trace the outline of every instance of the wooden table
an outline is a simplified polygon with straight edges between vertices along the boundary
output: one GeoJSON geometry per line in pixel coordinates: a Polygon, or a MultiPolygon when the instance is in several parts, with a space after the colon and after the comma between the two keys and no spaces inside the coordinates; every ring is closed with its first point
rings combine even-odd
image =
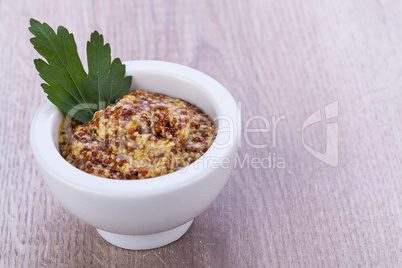
{"type": "Polygon", "coordinates": [[[402,189],[401,185],[402,141],[402,2],[389,0],[301,1],[243,1],[237,0],[215,1],[44,1],[21,1],[0,1],[0,72],[1,110],[0,117],[0,267],[332,267],[401,267],[402,189]],[[74,33],[80,55],[85,58],[85,43],[92,31],[98,30],[112,46],[112,57],[119,57],[123,60],[154,59],[184,64],[209,74],[226,86],[241,106],[243,132],[235,169],[223,191],[210,207],[197,217],[187,234],[173,244],[149,251],[129,251],[110,245],[97,234],[96,230],[69,213],[51,194],[40,175],[29,145],[29,125],[35,111],[46,97],[40,86],[41,81],[31,61],[38,56],[29,41],[32,36],[28,31],[30,17],[47,22],[53,27],[63,25],[74,33]]]}

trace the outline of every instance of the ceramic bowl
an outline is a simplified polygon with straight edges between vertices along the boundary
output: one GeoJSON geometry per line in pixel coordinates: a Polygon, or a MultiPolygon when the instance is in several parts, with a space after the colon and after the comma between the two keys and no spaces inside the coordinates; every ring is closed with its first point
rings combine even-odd
{"type": "Polygon", "coordinates": [[[186,100],[198,106],[213,118],[218,128],[218,134],[213,144],[204,155],[186,168],[163,176],[141,180],[115,180],[98,177],[84,172],[69,164],[59,153],[58,141],[58,130],[64,114],[46,99],[38,109],[33,119],[30,132],[30,144],[44,180],[56,198],[72,213],[80,219],[97,229],[100,235],[110,243],[122,248],[140,250],[159,247],[170,243],[181,237],[189,228],[194,218],[209,206],[217,196],[225,184],[233,167],[240,134],[240,119],[237,104],[229,92],[217,81],[205,74],[188,67],[172,63],[156,61],[125,61],[127,75],[133,75],[132,90],[143,89],[149,92],[156,92],[186,100]]]}

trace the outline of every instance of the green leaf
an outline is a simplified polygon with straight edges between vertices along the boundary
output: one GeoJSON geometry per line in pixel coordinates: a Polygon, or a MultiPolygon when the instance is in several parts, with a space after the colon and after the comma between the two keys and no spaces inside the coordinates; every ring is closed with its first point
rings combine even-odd
{"type": "Polygon", "coordinates": [[[131,86],[132,80],[131,76],[125,77],[125,67],[118,58],[111,62],[111,52],[109,44],[104,44],[103,36],[96,32],[92,33],[87,45],[88,75],[85,71],[77,51],[77,47],[73,36],[66,28],[59,26],[56,34],[48,24],[31,19],[29,30],[35,37],[30,40],[37,52],[46,59],[47,62],[41,59],[34,60],[35,66],[41,77],[46,83],[41,86],[48,95],[48,99],[53,103],[61,110],[80,121],[86,123],[90,121],[96,111],[103,109],[107,106],[112,104],[119,98],[128,93],[131,86]]]}
{"type": "Polygon", "coordinates": [[[125,77],[125,67],[117,57],[111,64],[110,48],[109,44],[104,45],[103,36],[95,31],[91,36],[90,40],[87,45],[88,76],[89,87],[97,88],[99,95],[99,102],[98,104],[100,109],[104,109],[108,103],[114,103],[117,99],[126,94],[127,94],[132,82],[132,77],[125,77]]]}

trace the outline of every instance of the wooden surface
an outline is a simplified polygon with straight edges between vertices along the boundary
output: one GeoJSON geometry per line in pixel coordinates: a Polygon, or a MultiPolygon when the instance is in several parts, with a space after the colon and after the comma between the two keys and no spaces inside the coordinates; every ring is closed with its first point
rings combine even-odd
{"type": "MultiPolygon", "coordinates": [[[[394,0],[254,1],[229,0],[223,1],[21,1],[5,1],[0,1],[0,106],[0,267],[401,267],[402,193],[401,185],[402,141],[402,2],[394,0]],[[30,45],[28,28],[30,16],[54,26],[63,25],[74,33],[81,57],[85,56],[85,44],[93,30],[99,30],[111,45],[113,57],[119,57],[123,60],[156,59],[184,64],[209,74],[227,87],[242,107],[243,127],[254,115],[269,119],[271,132],[248,133],[249,144],[243,136],[238,160],[272,157],[285,162],[285,167],[280,166],[260,167],[245,162],[234,170],[223,191],[210,207],[196,218],[188,233],[175,243],[150,251],[129,251],[112,246],[102,239],[95,230],[69,213],[52,195],[40,176],[29,145],[29,127],[33,114],[45,97],[40,86],[41,81],[31,61],[39,56],[30,45]],[[339,126],[338,165],[334,167],[320,161],[304,148],[301,135],[303,123],[310,114],[337,100],[339,117],[329,120],[339,126]],[[272,129],[272,116],[283,119],[277,125],[275,138],[272,129]],[[267,144],[266,148],[256,148],[250,144],[267,144]]],[[[304,142],[311,147],[324,153],[326,141],[326,123],[322,122],[305,129],[304,142]]],[[[265,127],[263,120],[252,120],[248,128],[265,127]]]]}

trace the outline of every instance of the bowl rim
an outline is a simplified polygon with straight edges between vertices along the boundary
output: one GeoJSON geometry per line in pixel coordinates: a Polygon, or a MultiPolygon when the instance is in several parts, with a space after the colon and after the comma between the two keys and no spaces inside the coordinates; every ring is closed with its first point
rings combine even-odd
{"type": "Polygon", "coordinates": [[[173,75],[179,78],[188,80],[199,86],[213,96],[216,101],[213,105],[219,115],[229,116],[233,121],[234,126],[232,136],[233,141],[232,146],[227,146],[223,148],[218,148],[214,146],[222,135],[219,126],[217,136],[213,144],[208,151],[193,163],[182,169],[162,176],[141,180],[116,180],[104,178],[89,174],[75,167],[66,161],[60,154],[56,146],[53,142],[55,133],[51,129],[53,124],[64,114],[46,98],[38,108],[32,120],[30,131],[30,143],[36,160],[43,172],[54,179],[69,186],[92,192],[97,194],[119,196],[135,195],[139,197],[159,194],[179,189],[197,181],[208,175],[218,168],[223,168],[209,166],[205,168],[195,168],[198,162],[209,157],[215,157],[219,159],[228,158],[232,160],[238,146],[241,130],[240,113],[236,101],[224,86],[211,77],[193,68],[171,62],[148,60],[123,61],[126,66],[126,76],[136,72],[155,72],[173,75]]]}

